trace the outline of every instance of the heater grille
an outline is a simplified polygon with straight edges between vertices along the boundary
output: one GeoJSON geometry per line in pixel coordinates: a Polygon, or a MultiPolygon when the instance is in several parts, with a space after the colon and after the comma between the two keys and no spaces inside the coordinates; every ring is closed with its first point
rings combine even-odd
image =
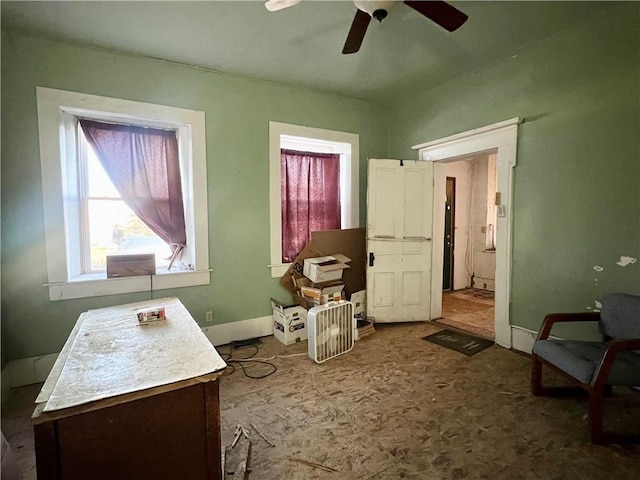
{"type": "Polygon", "coordinates": [[[308,327],[308,355],[318,364],[349,351],[354,347],[354,332],[353,303],[346,301],[338,302],[331,302],[325,305],[313,307],[309,310],[307,319],[308,327]]]}

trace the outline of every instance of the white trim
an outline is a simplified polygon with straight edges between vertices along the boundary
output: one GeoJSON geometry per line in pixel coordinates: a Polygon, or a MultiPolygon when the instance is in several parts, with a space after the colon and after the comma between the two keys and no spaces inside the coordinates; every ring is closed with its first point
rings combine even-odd
{"type": "Polygon", "coordinates": [[[203,327],[202,330],[214,346],[218,346],[227,344],[233,341],[242,340],[273,335],[273,318],[272,315],[261,317],[217,325],[203,327]]]}
{"type": "Polygon", "coordinates": [[[49,374],[58,356],[58,352],[50,354],[16,360],[9,362],[2,371],[2,378],[1,382],[2,394],[3,403],[13,387],[14,388],[44,382],[49,374]]]}
{"type": "Polygon", "coordinates": [[[511,326],[512,345],[512,349],[515,350],[530,354],[532,353],[534,343],[537,336],[538,332],[516,326],[511,326]]]}
{"type": "Polygon", "coordinates": [[[318,140],[324,145],[328,142],[343,145],[344,150],[341,156],[345,161],[341,166],[341,192],[345,195],[341,199],[342,205],[348,207],[343,210],[342,229],[355,228],[359,227],[359,135],[350,133],[269,121],[269,139],[270,211],[270,262],[271,274],[272,278],[281,277],[286,272],[290,264],[283,264],[281,251],[282,237],[280,151],[282,136],[297,137],[311,141],[318,140]]]}
{"type": "MultiPolygon", "coordinates": [[[[538,334],[538,332],[533,330],[518,326],[512,326],[511,329],[512,344],[511,348],[524,353],[531,354],[533,349],[534,344],[538,334]]],[[[564,338],[553,335],[549,335],[548,339],[557,340],[561,340],[564,338]]]]}
{"type": "Polygon", "coordinates": [[[486,126],[463,132],[439,139],[416,145],[410,147],[414,150],[420,150],[427,149],[434,146],[441,146],[447,143],[454,142],[461,139],[466,139],[470,137],[492,132],[496,130],[500,130],[507,127],[519,124],[524,121],[518,117],[516,117],[511,119],[486,126]]]}
{"type": "Polygon", "coordinates": [[[147,276],[86,280],[45,284],[49,289],[49,295],[51,301],[119,294],[119,293],[148,292],[171,288],[177,288],[198,285],[208,285],[210,281],[210,270],[202,271],[178,271],[155,275],[151,278],[147,276]]]}
{"type": "Polygon", "coordinates": [[[181,161],[187,242],[184,254],[196,270],[177,270],[154,277],[153,288],[157,289],[210,284],[209,261],[205,112],[40,87],[36,87],[46,243],[49,300],[59,300],[149,290],[148,281],[133,277],[117,282],[107,281],[106,276],[100,281],[85,281],[79,270],[78,245],[68,243],[77,230],[70,218],[75,214],[67,210],[69,205],[63,199],[65,193],[73,192],[74,175],[71,171],[75,162],[68,162],[75,157],[75,116],[80,115],[121,122],[132,122],[158,127],[177,126],[181,161]],[[188,251],[195,245],[195,251],[188,251]]]}
{"type": "MultiPolygon", "coordinates": [[[[497,180],[497,191],[501,193],[501,208],[503,215],[498,217],[496,249],[495,329],[495,340],[498,345],[509,348],[512,342],[509,315],[509,309],[511,293],[511,264],[513,211],[512,207],[513,187],[513,169],[516,163],[517,125],[522,122],[518,117],[509,120],[418,145],[411,148],[419,149],[419,159],[427,161],[447,161],[464,158],[476,153],[496,150],[497,180]]],[[[441,315],[442,293],[442,252],[443,246],[441,242],[434,242],[432,276],[432,318],[437,318],[441,315]]],[[[442,198],[434,197],[434,212],[441,207],[442,198]]],[[[434,232],[433,238],[441,238],[434,232]]]]}

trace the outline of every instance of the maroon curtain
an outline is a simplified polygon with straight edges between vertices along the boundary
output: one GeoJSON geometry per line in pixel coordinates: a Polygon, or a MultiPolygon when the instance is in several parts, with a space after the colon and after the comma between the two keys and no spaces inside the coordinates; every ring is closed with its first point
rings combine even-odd
{"type": "Polygon", "coordinates": [[[186,236],[177,140],[175,131],[115,124],[109,124],[86,120],[80,120],[80,124],[88,140],[109,177],[125,202],[146,225],[168,244],[186,244],[186,236]]]}
{"type": "Polygon", "coordinates": [[[311,232],[316,231],[341,228],[340,183],[340,155],[296,151],[281,149],[281,165],[282,233],[282,262],[287,263],[292,262],[309,241],[311,232]]]}

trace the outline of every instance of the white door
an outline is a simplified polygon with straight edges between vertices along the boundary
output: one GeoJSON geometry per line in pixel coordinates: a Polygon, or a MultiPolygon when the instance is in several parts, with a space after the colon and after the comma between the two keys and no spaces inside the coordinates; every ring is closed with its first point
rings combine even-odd
{"type": "Polygon", "coordinates": [[[430,298],[432,239],[433,162],[423,161],[370,159],[368,170],[367,215],[367,316],[373,316],[376,322],[396,322],[430,320],[430,298]]]}

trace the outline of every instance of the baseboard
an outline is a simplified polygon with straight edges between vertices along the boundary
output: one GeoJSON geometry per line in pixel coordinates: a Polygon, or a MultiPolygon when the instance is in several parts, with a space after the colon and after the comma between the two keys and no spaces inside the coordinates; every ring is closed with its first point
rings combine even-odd
{"type": "MultiPolygon", "coordinates": [[[[1,401],[5,401],[12,388],[44,382],[49,374],[58,356],[58,352],[51,354],[11,361],[1,372],[1,401]]],[[[271,315],[224,324],[202,327],[202,330],[214,346],[224,345],[236,340],[244,340],[273,334],[273,321],[271,315]]]]}
{"type": "Polygon", "coordinates": [[[44,382],[58,357],[58,352],[40,356],[21,359],[10,362],[2,371],[1,375],[2,401],[4,401],[12,388],[44,382]]]}
{"type": "Polygon", "coordinates": [[[512,343],[511,345],[512,349],[520,351],[526,353],[531,354],[535,340],[537,336],[538,332],[521,327],[517,326],[511,326],[512,338],[512,343]]]}
{"type": "Polygon", "coordinates": [[[484,290],[495,291],[495,280],[493,279],[478,277],[474,277],[472,287],[484,290]]]}
{"type": "Polygon", "coordinates": [[[214,346],[218,346],[227,344],[233,341],[261,337],[273,334],[273,320],[272,315],[217,325],[202,327],[202,330],[214,346]]]}

